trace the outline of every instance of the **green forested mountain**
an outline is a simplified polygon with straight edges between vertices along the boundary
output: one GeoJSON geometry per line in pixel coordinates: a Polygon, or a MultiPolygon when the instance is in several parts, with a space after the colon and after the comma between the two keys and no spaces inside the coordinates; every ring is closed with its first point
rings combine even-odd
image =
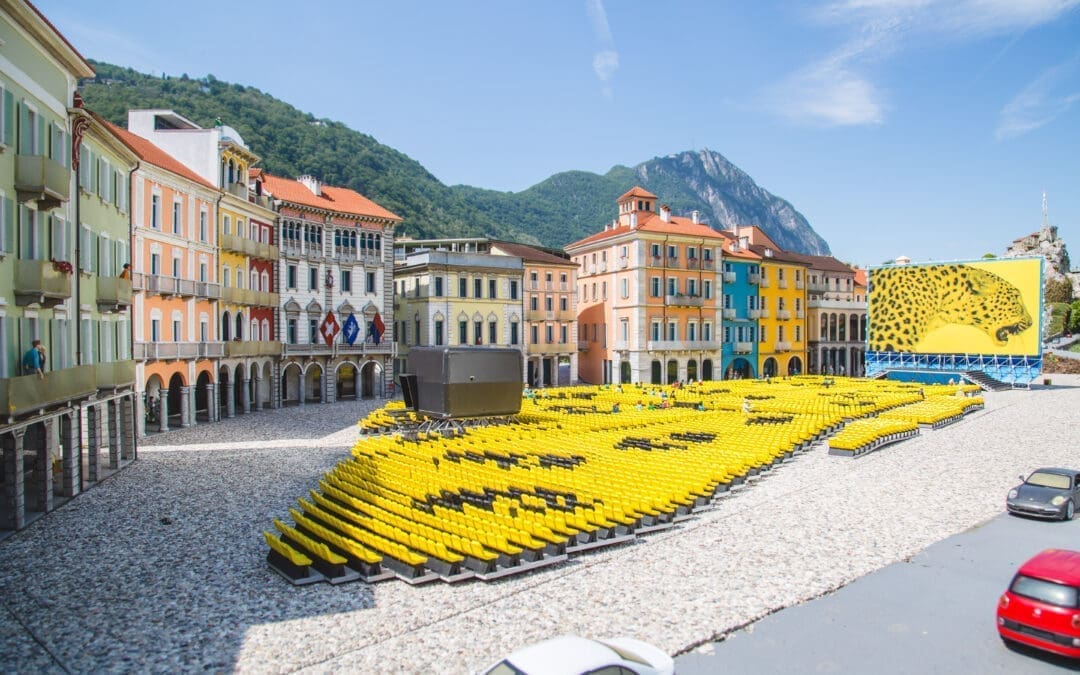
{"type": "Polygon", "coordinates": [[[633,168],[617,166],[604,175],[578,171],[559,173],[521,192],[510,193],[465,186],[445,186],[415,160],[339,122],[317,118],[256,89],[217,80],[211,76],[200,79],[150,76],[109,64],[92,61],[98,76],[79,85],[87,106],[112,121],[124,127],[128,108],[169,108],[203,126],[212,126],[218,119],[237,130],[255,153],[262,157],[260,167],[287,178],[309,173],[326,183],[351,187],[406,219],[400,231],[415,237],[489,235],[519,242],[559,247],[597,231],[616,216],[615,199],[637,183],[653,191],[679,215],[700,210],[705,221],[724,228],[736,223],[760,225],[782,246],[810,253],[828,252],[828,246],[792,206],[757,186],[751,178],[713,151],[688,152],[648,161],[633,168]]]}

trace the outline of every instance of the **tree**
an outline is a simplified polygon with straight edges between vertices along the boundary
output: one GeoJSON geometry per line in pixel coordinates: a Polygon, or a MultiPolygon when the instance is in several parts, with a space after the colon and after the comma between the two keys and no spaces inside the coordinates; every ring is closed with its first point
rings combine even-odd
{"type": "Polygon", "coordinates": [[[1080,300],[1077,300],[1072,303],[1067,319],[1066,325],[1070,333],[1080,333],[1080,300]]]}
{"type": "Polygon", "coordinates": [[[995,259],[998,257],[993,253],[988,253],[990,252],[986,253],[981,257],[984,259],[995,259]]]}
{"type": "Polygon", "coordinates": [[[1044,299],[1046,303],[1071,303],[1073,298],[1072,285],[1068,278],[1046,281],[1044,299]]]}

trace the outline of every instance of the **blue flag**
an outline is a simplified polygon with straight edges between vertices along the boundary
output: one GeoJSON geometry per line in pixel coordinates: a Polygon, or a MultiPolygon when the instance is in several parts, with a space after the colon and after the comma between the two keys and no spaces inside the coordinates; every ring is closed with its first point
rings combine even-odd
{"type": "Polygon", "coordinates": [[[353,314],[350,314],[343,326],[343,336],[349,345],[353,345],[359,334],[360,328],[358,322],[353,314]]]}

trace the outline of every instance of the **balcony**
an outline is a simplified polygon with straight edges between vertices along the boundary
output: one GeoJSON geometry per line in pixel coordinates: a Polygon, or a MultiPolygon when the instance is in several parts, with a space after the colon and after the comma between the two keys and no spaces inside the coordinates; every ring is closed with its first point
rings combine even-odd
{"type": "Polygon", "coordinates": [[[96,278],[96,301],[100,312],[104,313],[118,311],[128,308],[131,304],[133,293],[132,281],[115,277],[100,277],[96,278]]]}
{"type": "Polygon", "coordinates": [[[825,283],[815,283],[811,282],[809,286],[809,291],[816,293],[823,293],[829,291],[829,286],[825,283]]]}
{"type": "Polygon", "coordinates": [[[220,284],[207,282],[195,282],[195,295],[202,298],[211,299],[216,299],[220,298],[221,292],[221,288],[220,284]]]}
{"type": "Polygon", "coordinates": [[[718,341],[692,340],[649,340],[646,347],[650,351],[715,351],[721,348],[718,341]]]}
{"type": "Polygon", "coordinates": [[[576,312],[569,310],[560,310],[555,313],[555,321],[562,322],[571,322],[576,321],[577,317],[576,312]]]}
{"type": "Polygon", "coordinates": [[[15,187],[19,202],[36,201],[38,210],[45,211],[58,207],[69,200],[71,172],[59,162],[44,156],[19,154],[16,158],[15,173],[15,187]]]}
{"type": "Polygon", "coordinates": [[[758,318],[766,319],[770,318],[770,310],[766,309],[758,309],[758,318]]]}
{"type": "Polygon", "coordinates": [[[769,279],[765,276],[761,276],[759,283],[758,281],[759,286],[763,288],[767,288],[771,286],[769,279]]]}
{"type": "Polygon", "coordinates": [[[734,320],[736,317],[736,309],[723,309],[723,318],[729,320],[734,320]]]}
{"type": "Polygon", "coordinates": [[[589,342],[585,341],[578,341],[578,350],[586,353],[589,349],[589,342]]]}
{"type": "Polygon", "coordinates": [[[702,264],[702,268],[706,270],[714,270],[714,264],[713,260],[709,259],[703,259],[702,264]]]}
{"type": "Polygon", "coordinates": [[[62,304],[72,295],[72,275],[58,270],[51,261],[29,260],[15,260],[16,266],[14,290],[16,305],[23,306],[37,304],[46,309],[62,304]]]}
{"type": "Polygon", "coordinates": [[[803,290],[805,286],[805,282],[798,278],[795,282],[795,288],[798,290],[803,290]]]}
{"type": "Polygon", "coordinates": [[[199,351],[200,343],[194,342],[135,342],[133,346],[133,355],[136,360],[154,361],[156,360],[165,361],[185,359],[194,359],[199,357],[199,351]]]}
{"type": "Polygon", "coordinates": [[[750,309],[748,312],[749,319],[755,320],[761,318],[761,310],[757,309],[750,309]]]}
{"type": "Polygon", "coordinates": [[[618,260],[618,269],[625,269],[629,267],[629,257],[619,257],[618,260]]]}
{"type": "Polygon", "coordinates": [[[249,201],[265,209],[272,209],[272,201],[270,195],[249,195],[249,201]]]}
{"type": "Polygon", "coordinates": [[[233,182],[226,185],[226,190],[228,193],[245,201],[248,201],[249,193],[249,189],[246,184],[233,182]]]}
{"type": "Polygon", "coordinates": [[[222,358],[225,352],[224,343],[219,341],[204,341],[198,343],[198,358],[206,359],[209,358],[222,358]]]}
{"type": "Polygon", "coordinates": [[[701,307],[704,303],[704,298],[699,295],[685,295],[680,293],[678,294],[665,296],[665,305],[669,306],[690,307],[701,307]]]}
{"type": "Polygon", "coordinates": [[[791,319],[791,311],[786,309],[782,309],[777,311],[777,318],[781,320],[787,320],[791,319]]]}
{"type": "Polygon", "coordinates": [[[736,279],[736,274],[732,271],[723,272],[723,276],[722,278],[724,283],[728,284],[735,283],[736,279]]]}
{"type": "Polygon", "coordinates": [[[224,357],[231,357],[277,356],[281,354],[282,348],[282,343],[278,341],[235,341],[224,342],[224,357]]]}
{"type": "Polygon", "coordinates": [[[803,319],[805,318],[805,314],[804,310],[800,309],[796,310],[795,311],[795,317],[798,319],[803,319]]]}
{"type": "MultiPolygon", "coordinates": [[[[332,350],[338,354],[361,355],[376,355],[397,356],[397,343],[384,338],[378,345],[368,342],[357,342],[351,346],[345,342],[335,343],[332,350]]],[[[331,354],[331,348],[323,342],[316,343],[281,343],[283,348],[283,356],[287,357],[293,355],[331,354]]]]}
{"type": "Polygon", "coordinates": [[[97,381],[94,365],[88,365],[45,372],[43,378],[36,374],[8,378],[0,380],[0,410],[9,419],[91,396],[97,392],[97,381]]]}
{"type": "Polygon", "coordinates": [[[699,259],[695,258],[688,258],[686,264],[688,269],[699,269],[699,259]]]}
{"type": "Polygon", "coordinates": [[[279,301],[279,294],[256,290],[228,287],[220,288],[221,299],[228,303],[230,303],[253,306],[276,307],[279,301]]]}
{"type": "Polygon", "coordinates": [[[779,341],[775,343],[775,352],[786,352],[791,350],[792,346],[790,342],[783,341],[779,341]]]}
{"type": "Polygon", "coordinates": [[[735,342],[733,348],[734,354],[748,354],[752,353],[754,343],[750,342],[735,342]]]}
{"type": "Polygon", "coordinates": [[[531,344],[527,345],[527,354],[532,355],[553,355],[568,354],[574,350],[573,345],[569,343],[556,344],[541,343],[539,344],[531,344]]]}
{"type": "Polygon", "coordinates": [[[782,289],[787,289],[788,287],[788,281],[782,278],[778,280],[777,288],[782,289]]]}
{"type": "Polygon", "coordinates": [[[761,280],[761,277],[759,273],[748,273],[748,282],[751,284],[759,284],[761,280]]]}
{"type": "Polygon", "coordinates": [[[95,364],[97,389],[102,390],[116,389],[126,387],[133,387],[135,382],[135,360],[130,360],[95,364]]]}
{"type": "MultiPolygon", "coordinates": [[[[280,252],[277,246],[240,236],[229,234],[221,234],[220,239],[220,245],[223,250],[242,254],[251,257],[267,260],[277,260],[280,252]]],[[[356,258],[354,250],[352,258],[356,258]]],[[[295,252],[299,256],[299,251],[295,252]]]]}

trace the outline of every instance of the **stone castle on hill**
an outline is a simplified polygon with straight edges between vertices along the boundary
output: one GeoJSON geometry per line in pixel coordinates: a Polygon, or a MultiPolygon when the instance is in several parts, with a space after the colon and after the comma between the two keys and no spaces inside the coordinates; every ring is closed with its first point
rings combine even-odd
{"type": "Polygon", "coordinates": [[[1080,271],[1071,271],[1071,264],[1065,240],[1058,236],[1058,228],[1049,224],[1046,196],[1044,192],[1042,225],[1040,230],[1014,240],[1005,252],[1005,257],[1042,256],[1047,263],[1044,269],[1044,283],[1065,278],[1070,279],[1073,289],[1074,297],[1080,297],[1080,271]]]}

